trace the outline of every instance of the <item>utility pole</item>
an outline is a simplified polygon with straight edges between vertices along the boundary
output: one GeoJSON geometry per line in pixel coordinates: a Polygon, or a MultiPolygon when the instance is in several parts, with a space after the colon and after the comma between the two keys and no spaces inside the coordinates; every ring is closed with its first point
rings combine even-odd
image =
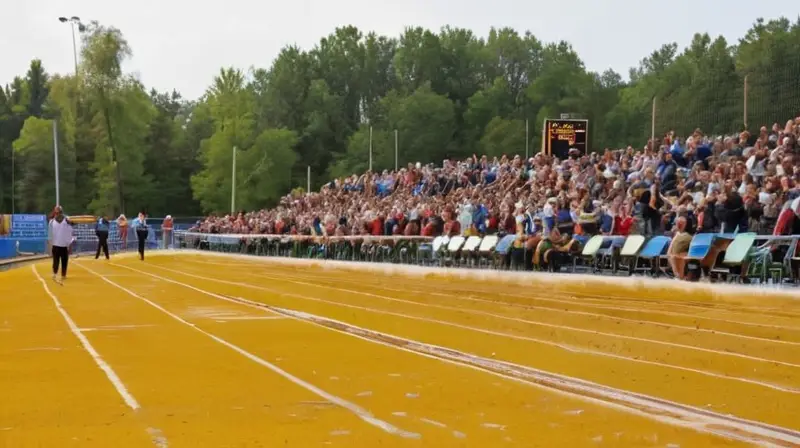
{"type": "Polygon", "coordinates": [[[235,207],[236,185],[236,146],[233,146],[232,163],[232,181],[231,204],[231,215],[235,214],[235,207]]]}
{"type": "Polygon", "coordinates": [[[54,118],[53,122],[54,156],[55,182],[56,205],[61,205],[60,196],[59,164],[58,139],[57,122],[54,118]]]}

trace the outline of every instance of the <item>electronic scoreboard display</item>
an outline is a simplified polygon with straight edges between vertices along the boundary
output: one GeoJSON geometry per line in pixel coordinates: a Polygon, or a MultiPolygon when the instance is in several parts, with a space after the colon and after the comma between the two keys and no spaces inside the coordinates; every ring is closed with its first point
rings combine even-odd
{"type": "Polygon", "coordinates": [[[543,132],[543,152],[548,155],[552,155],[562,160],[568,158],[568,153],[571,148],[577,149],[581,155],[587,154],[588,132],[588,120],[566,119],[546,119],[544,123],[543,132]]]}

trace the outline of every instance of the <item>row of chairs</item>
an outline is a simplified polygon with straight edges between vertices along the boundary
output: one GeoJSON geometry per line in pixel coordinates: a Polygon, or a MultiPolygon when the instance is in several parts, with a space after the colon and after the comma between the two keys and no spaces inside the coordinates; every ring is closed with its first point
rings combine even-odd
{"type": "MultiPolygon", "coordinates": [[[[686,257],[686,268],[694,278],[699,278],[704,274],[714,280],[734,282],[771,282],[780,283],[788,279],[796,282],[800,280],[800,258],[798,252],[799,235],[789,236],[763,236],[752,233],[724,234],[701,233],[693,237],[686,257]]],[[[573,271],[577,271],[581,265],[591,272],[601,273],[609,271],[613,274],[623,270],[629,274],[642,273],[654,276],[672,276],[667,253],[672,238],[665,236],[656,236],[648,239],[640,235],[633,235],[628,237],[614,236],[593,236],[584,246],[579,257],[573,260],[573,271]]]]}

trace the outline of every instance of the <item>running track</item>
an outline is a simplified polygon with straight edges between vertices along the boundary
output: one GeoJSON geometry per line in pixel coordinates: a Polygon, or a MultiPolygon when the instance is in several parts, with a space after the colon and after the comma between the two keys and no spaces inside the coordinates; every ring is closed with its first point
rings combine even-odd
{"type": "Polygon", "coordinates": [[[69,280],[61,287],[50,280],[48,262],[0,272],[0,447],[78,446],[119,447],[222,447],[567,446],[800,446],[800,302],[777,294],[724,293],[654,283],[654,288],[611,288],[574,276],[527,284],[485,274],[464,278],[442,274],[408,275],[349,265],[334,268],[291,262],[185,253],[152,255],[145,263],[126,255],[107,261],[73,260],[69,280]]]}

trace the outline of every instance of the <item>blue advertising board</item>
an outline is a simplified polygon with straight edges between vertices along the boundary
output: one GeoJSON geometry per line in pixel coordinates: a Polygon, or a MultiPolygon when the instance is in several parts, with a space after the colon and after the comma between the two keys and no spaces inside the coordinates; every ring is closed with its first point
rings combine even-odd
{"type": "Polygon", "coordinates": [[[46,215],[14,214],[16,215],[12,215],[10,237],[15,238],[48,239],[48,226],[46,215]]]}
{"type": "Polygon", "coordinates": [[[3,257],[15,256],[17,250],[27,253],[44,253],[46,250],[46,246],[48,238],[48,224],[47,215],[19,214],[4,216],[7,234],[0,237],[4,241],[3,248],[3,257]],[[10,223],[7,221],[10,217],[10,223]]]}

